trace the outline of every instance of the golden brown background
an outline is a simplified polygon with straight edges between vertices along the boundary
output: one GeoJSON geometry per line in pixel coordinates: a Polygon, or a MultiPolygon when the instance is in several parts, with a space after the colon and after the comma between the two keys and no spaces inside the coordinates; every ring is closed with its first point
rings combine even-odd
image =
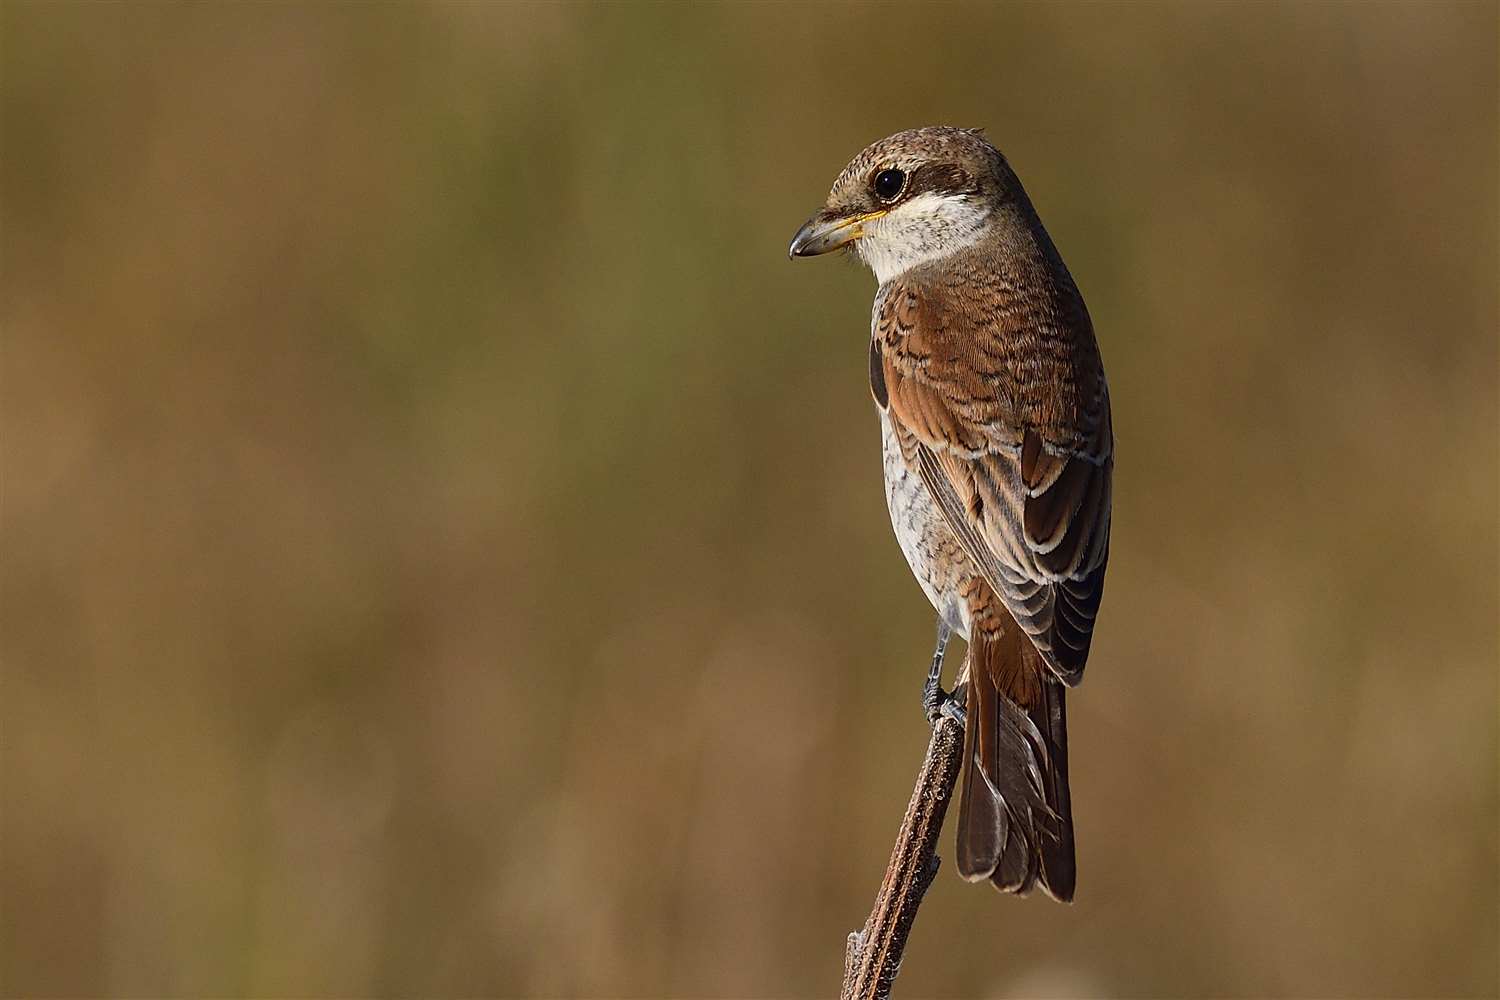
{"type": "Polygon", "coordinates": [[[1012,159],[1088,298],[1109,368],[1119,438],[1113,561],[1089,678],[1069,706],[1081,878],[1076,906],[1009,898],[941,872],[908,951],[900,996],[1495,996],[1497,984],[1497,24],[1494,4],[1109,6],[5,5],[3,9],[3,739],[0,743],[0,992],[12,995],[826,996],[836,991],[845,934],[864,920],[926,737],[917,697],[933,618],[889,535],[864,359],[872,278],[851,263],[786,261],[788,237],[864,143],[917,123],[981,124],[1012,159]]]}

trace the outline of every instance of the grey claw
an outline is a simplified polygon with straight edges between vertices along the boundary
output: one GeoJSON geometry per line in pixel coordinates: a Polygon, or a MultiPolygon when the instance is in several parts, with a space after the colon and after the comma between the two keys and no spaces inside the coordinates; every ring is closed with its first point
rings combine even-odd
{"type": "Polygon", "coordinates": [[[966,709],[959,704],[957,698],[949,694],[942,703],[939,710],[940,716],[944,716],[954,721],[962,728],[966,728],[966,709]]]}

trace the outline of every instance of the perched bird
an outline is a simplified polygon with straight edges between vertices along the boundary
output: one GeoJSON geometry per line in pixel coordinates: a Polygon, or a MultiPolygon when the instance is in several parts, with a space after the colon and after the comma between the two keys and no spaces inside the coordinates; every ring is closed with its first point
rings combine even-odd
{"type": "Polygon", "coordinates": [[[793,258],[849,248],[871,268],[879,283],[873,306],[868,378],[881,423],[887,503],[896,537],[919,583],[938,613],[938,647],[929,676],[929,714],[945,710],[965,719],[966,762],[957,832],[957,866],[962,877],[1023,895],[1037,884],[1057,900],[1072,900],[1076,874],[1067,762],[1065,690],[1081,682],[1101,599],[1109,544],[1113,442],[1107,385],[1090,319],[1079,291],[1011,166],[978,130],[931,126],[897,133],[866,148],[839,174],[823,207],[797,231],[789,250],[793,258]],[[941,693],[937,675],[950,629],[968,640],[968,653],[959,680],[965,699],[961,710],[941,693]]]}

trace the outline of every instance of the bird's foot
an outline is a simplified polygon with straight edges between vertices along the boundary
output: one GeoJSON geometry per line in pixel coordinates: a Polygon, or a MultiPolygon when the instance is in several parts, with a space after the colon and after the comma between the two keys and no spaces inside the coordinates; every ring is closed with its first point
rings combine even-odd
{"type": "Polygon", "coordinates": [[[960,697],[956,691],[952,693],[945,691],[935,679],[930,679],[923,685],[923,707],[930,725],[936,728],[944,717],[951,719],[962,727],[966,725],[965,698],[960,697]]]}
{"type": "Polygon", "coordinates": [[[966,727],[966,693],[955,688],[955,691],[946,695],[939,709],[940,716],[948,718],[956,722],[961,729],[966,727]]]}

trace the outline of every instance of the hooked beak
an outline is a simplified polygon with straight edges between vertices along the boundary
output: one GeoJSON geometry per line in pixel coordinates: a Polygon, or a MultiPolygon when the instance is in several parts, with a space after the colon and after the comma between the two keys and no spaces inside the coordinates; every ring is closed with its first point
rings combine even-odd
{"type": "Polygon", "coordinates": [[[826,211],[815,214],[796,233],[789,247],[789,258],[814,256],[830,252],[864,237],[863,224],[888,214],[885,209],[860,215],[847,217],[830,216],[826,211]]]}

